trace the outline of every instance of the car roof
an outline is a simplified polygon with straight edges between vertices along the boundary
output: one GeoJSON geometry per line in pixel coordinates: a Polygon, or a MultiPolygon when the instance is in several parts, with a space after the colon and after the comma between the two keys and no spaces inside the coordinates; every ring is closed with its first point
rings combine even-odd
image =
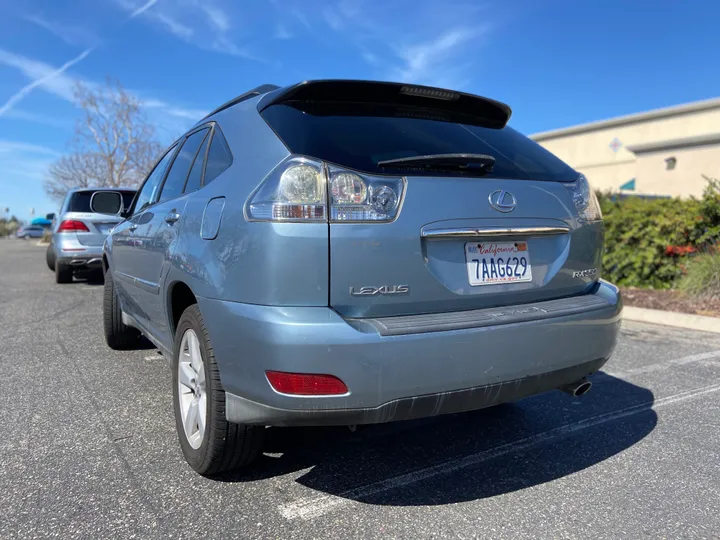
{"type": "Polygon", "coordinates": [[[84,192],[109,191],[131,191],[136,192],[138,188],[128,187],[86,187],[82,188],[74,188],[68,191],[68,194],[84,192]]]}

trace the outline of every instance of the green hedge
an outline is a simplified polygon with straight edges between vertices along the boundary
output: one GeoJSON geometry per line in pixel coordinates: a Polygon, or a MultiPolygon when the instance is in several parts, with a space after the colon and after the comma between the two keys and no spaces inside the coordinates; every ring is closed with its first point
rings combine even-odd
{"type": "Polygon", "coordinates": [[[637,197],[616,198],[606,194],[598,194],[605,223],[605,250],[603,258],[603,277],[619,285],[658,288],[672,288],[683,274],[688,258],[696,253],[714,250],[720,231],[720,186],[716,180],[708,180],[708,185],[702,199],[644,199],[637,197]]]}

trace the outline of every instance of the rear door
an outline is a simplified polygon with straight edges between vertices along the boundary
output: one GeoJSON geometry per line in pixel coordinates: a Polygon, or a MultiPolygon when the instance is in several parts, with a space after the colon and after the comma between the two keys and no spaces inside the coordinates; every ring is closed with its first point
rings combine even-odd
{"type": "Polygon", "coordinates": [[[135,251],[144,264],[136,267],[135,276],[139,301],[147,313],[149,330],[162,341],[169,337],[169,330],[165,314],[165,298],[161,293],[163,276],[167,273],[171,256],[184,220],[187,197],[183,192],[192,165],[210,129],[203,128],[188,135],[176,154],[158,194],[156,201],[146,208],[139,226],[135,232],[136,244],[135,251]]]}
{"type": "Polygon", "coordinates": [[[311,156],[369,177],[404,177],[405,190],[396,220],[388,223],[330,221],[330,306],[347,317],[387,316],[441,312],[512,305],[584,293],[592,285],[586,280],[574,278],[574,272],[598,268],[602,243],[602,224],[579,226],[566,185],[578,179],[576,171],[510,127],[484,126],[482,119],[459,123],[443,106],[442,101],[427,100],[432,109],[396,104],[339,104],[336,92],[327,108],[317,101],[273,104],[262,112],[264,117],[293,153],[311,156]],[[407,157],[459,153],[490,155],[496,161],[491,173],[467,169],[382,166],[378,162],[407,157]]]}

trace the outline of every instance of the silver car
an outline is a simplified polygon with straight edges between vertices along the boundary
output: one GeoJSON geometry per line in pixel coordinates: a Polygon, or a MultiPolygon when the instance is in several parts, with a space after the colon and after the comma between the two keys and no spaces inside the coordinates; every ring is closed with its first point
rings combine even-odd
{"type": "MultiPolygon", "coordinates": [[[[107,191],[111,188],[79,188],[68,192],[53,223],[51,242],[47,249],[46,259],[49,269],[55,271],[56,283],[71,283],[75,272],[102,268],[101,263],[103,245],[109,231],[123,219],[120,217],[121,209],[115,216],[91,211],[91,201],[94,194],[101,191],[107,191]]],[[[134,189],[115,188],[111,191],[119,193],[124,208],[129,208],[136,193],[134,189]]]]}
{"type": "MultiPolygon", "coordinates": [[[[172,145],[147,178],[123,221],[109,234],[101,260],[105,271],[104,332],[110,348],[134,348],[141,332],[158,347],[172,367],[175,416],[180,445],[188,463],[200,474],[217,474],[249,463],[261,450],[265,426],[350,425],[396,421],[478,409],[554,389],[579,396],[591,388],[585,377],[599,370],[612,354],[618,334],[622,304],[618,288],[600,279],[604,229],[598,203],[585,177],[507,125],[511,108],[494,100],[459,92],[404,84],[352,81],[313,81],[282,88],[267,85],[248,92],[216,109],[172,145]]],[[[94,208],[112,213],[122,210],[120,194],[97,193],[94,208]]]]}

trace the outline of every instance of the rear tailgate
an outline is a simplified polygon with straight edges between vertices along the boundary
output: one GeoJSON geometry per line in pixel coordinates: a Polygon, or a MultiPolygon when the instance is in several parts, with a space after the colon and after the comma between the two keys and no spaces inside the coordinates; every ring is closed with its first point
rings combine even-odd
{"type": "Polygon", "coordinates": [[[599,267],[602,245],[602,223],[580,224],[566,185],[577,180],[577,172],[532,141],[504,125],[510,108],[484,98],[428,88],[376,83],[342,83],[320,81],[270,95],[258,105],[265,119],[293,153],[307,155],[361,174],[404,177],[406,187],[397,218],[389,223],[330,221],[330,306],[346,317],[370,317],[431,313],[512,305],[581,294],[589,289],[597,276],[592,272],[599,267]],[[481,154],[495,159],[492,172],[444,166],[443,170],[418,166],[402,168],[378,164],[389,159],[442,154],[481,154]]]}
{"type": "MultiPolygon", "coordinates": [[[[95,192],[90,190],[77,191],[72,195],[65,213],[62,217],[63,220],[72,220],[81,222],[87,230],[82,230],[82,228],[76,228],[75,234],[80,244],[87,246],[102,246],[107,236],[114,226],[124,219],[119,216],[108,215],[91,212],[90,203],[92,196],[95,192]]],[[[124,205],[127,209],[129,207],[135,192],[127,190],[122,190],[124,205]]]]}

